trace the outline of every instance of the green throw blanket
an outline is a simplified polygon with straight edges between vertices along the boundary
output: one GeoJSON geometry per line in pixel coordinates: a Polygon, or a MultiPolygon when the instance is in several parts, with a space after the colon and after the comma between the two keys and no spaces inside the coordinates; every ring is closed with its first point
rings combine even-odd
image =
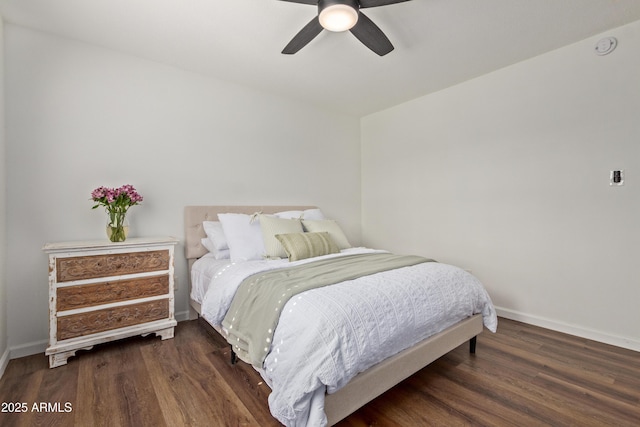
{"type": "Polygon", "coordinates": [[[301,292],[385,271],[432,261],[426,258],[415,256],[403,256],[386,253],[374,253],[372,254],[360,254],[320,260],[293,267],[272,270],[250,276],[242,282],[222,323],[227,332],[227,339],[240,359],[255,366],[261,368],[271,346],[274,331],[278,323],[281,311],[289,299],[301,292]]]}

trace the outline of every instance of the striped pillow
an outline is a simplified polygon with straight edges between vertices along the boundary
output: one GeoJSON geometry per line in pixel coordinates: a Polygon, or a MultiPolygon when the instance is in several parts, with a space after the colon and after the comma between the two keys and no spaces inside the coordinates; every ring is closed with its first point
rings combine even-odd
{"type": "Polygon", "coordinates": [[[340,252],[340,250],[329,234],[328,232],[308,232],[304,233],[296,233],[278,234],[275,236],[280,242],[284,248],[288,256],[290,262],[340,252]]]}

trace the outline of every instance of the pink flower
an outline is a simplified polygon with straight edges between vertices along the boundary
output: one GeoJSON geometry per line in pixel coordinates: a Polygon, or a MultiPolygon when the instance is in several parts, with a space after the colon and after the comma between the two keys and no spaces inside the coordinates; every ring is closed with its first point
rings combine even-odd
{"type": "Polygon", "coordinates": [[[92,207],[94,209],[100,206],[104,206],[109,214],[125,214],[129,207],[136,205],[143,201],[143,198],[132,185],[127,184],[117,188],[109,188],[102,186],[97,188],[91,192],[91,198],[96,204],[92,207]]]}
{"type": "Polygon", "coordinates": [[[92,198],[95,199],[101,198],[106,196],[106,192],[109,190],[105,187],[102,186],[97,188],[91,193],[92,198]]]}

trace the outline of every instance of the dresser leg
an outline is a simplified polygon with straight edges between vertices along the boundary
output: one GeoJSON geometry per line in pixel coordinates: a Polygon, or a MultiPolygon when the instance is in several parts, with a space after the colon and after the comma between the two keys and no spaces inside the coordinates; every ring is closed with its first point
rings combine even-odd
{"type": "Polygon", "coordinates": [[[49,358],[49,368],[53,368],[67,364],[67,360],[70,356],[65,353],[57,353],[59,354],[50,355],[49,358]]]}
{"type": "Polygon", "coordinates": [[[75,356],[78,350],[89,350],[93,348],[93,346],[89,346],[83,348],[64,352],[56,353],[49,356],[49,368],[53,368],[61,366],[66,365],[69,357],[75,356]]]}
{"type": "Polygon", "coordinates": [[[163,340],[170,339],[174,337],[174,329],[173,327],[158,331],[155,332],[157,336],[160,336],[162,341],[163,340]]]}

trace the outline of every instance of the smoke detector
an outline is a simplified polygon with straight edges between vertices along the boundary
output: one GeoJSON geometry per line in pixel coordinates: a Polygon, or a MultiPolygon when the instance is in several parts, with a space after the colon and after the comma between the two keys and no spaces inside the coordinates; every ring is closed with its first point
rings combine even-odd
{"type": "Polygon", "coordinates": [[[598,41],[595,47],[596,54],[601,55],[606,55],[612,52],[616,48],[617,44],[617,39],[614,37],[607,37],[598,41]]]}

